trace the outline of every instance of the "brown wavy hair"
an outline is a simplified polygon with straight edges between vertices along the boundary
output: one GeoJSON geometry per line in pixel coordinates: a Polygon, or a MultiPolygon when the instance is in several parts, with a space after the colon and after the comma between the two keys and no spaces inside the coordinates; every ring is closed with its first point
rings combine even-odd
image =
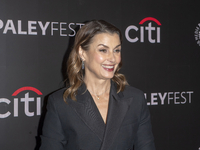
{"type": "MultiPolygon", "coordinates": [[[[78,88],[83,84],[84,74],[84,72],[82,68],[82,63],[81,59],[79,55],[79,47],[81,46],[82,49],[86,51],[89,50],[89,47],[92,42],[94,36],[101,33],[108,33],[113,34],[115,33],[119,35],[120,41],[122,44],[122,36],[120,30],[113,25],[103,20],[95,20],[87,23],[77,32],[72,50],[69,56],[67,63],[67,69],[68,81],[65,86],[68,86],[67,90],[65,91],[63,97],[65,101],[65,103],[68,97],[72,99],[72,100],[76,100],[76,96],[78,88]]],[[[122,65],[122,62],[120,62],[116,70],[113,78],[112,79],[117,85],[117,92],[123,91],[126,85],[128,84],[124,75],[119,73],[119,71],[122,65]]]]}

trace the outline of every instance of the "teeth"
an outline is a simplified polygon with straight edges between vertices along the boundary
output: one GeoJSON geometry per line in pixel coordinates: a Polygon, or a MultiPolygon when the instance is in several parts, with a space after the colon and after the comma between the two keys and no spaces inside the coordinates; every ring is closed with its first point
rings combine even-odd
{"type": "Polygon", "coordinates": [[[109,66],[101,65],[105,68],[111,69],[115,67],[113,66],[109,66]]]}

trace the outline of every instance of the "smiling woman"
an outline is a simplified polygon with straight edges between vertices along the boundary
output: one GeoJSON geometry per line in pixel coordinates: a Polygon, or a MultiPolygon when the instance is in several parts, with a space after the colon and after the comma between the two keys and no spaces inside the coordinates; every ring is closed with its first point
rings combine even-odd
{"type": "Polygon", "coordinates": [[[67,64],[68,65],[67,72],[69,79],[69,86],[50,95],[47,107],[47,112],[43,128],[42,143],[40,150],[123,150],[155,150],[153,136],[151,129],[150,116],[143,92],[135,88],[128,85],[124,75],[119,73],[122,64],[121,61],[121,33],[119,29],[107,22],[100,20],[98,21],[91,21],[85,24],[78,32],[75,38],[74,46],[70,54],[67,64]]]}
{"type": "MultiPolygon", "coordinates": [[[[92,80],[94,78],[89,78],[92,77],[103,78],[102,74],[108,75],[108,79],[112,79],[117,85],[118,92],[123,90],[127,83],[124,75],[120,74],[119,71],[122,65],[121,58],[121,44],[122,38],[120,30],[114,26],[102,20],[98,21],[93,21],[89,22],[82,27],[78,32],[75,39],[74,46],[68,60],[67,65],[68,67],[67,72],[69,80],[70,86],[66,91],[64,95],[64,100],[69,96],[74,100],[76,100],[75,96],[78,88],[84,83],[86,83],[83,81],[88,79],[92,80]],[[83,71],[80,67],[85,65],[85,69],[83,71]],[[108,59],[117,59],[113,61],[108,59]],[[102,69],[107,70],[107,72],[103,71],[102,69]],[[111,56],[113,58],[107,58],[111,56]],[[85,72],[85,77],[84,75],[85,72]]],[[[107,86],[103,88],[99,87],[101,89],[95,89],[99,91],[90,91],[97,94],[101,94],[103,89],[109,87],[110,82],[107,81],[107,86]]],[[[104,80],[99,80],[102,81],[104,80]]]]}
{"type": "Polygon", "coordinates": [[[85,65],[85,75],[84,80],[92,80],[92,79],[96,80],[101,79],[103,80],[112,79],[117,68],[121,60],[121,46],[119,36],[116,34],[102,33],[97,35],[93,38],[93,42],[89,45],[89,50],[85,51],[80,46],[79,51],[79,53],[81,58],[85,65]]]}

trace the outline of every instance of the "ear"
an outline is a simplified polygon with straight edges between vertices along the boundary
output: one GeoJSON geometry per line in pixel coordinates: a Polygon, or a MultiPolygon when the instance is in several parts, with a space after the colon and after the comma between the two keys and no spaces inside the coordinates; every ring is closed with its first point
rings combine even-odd
{"type": "Polygon", "coordinates": [[[79,46],[79,55],[82,61],[85,61],[85,51],[83,50],[81,46],[79,46]]]}

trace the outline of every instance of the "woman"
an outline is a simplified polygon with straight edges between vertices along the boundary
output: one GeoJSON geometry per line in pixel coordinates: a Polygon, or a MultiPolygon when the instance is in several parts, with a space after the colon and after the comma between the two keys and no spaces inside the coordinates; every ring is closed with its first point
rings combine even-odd
{"type": "Polygon", "coordinates": [[[91,21],[85,24],[78,32],[75,38],[74,46],[68,60],[68,64],[67,72],[69,80],[69,87],[56,92],[49,97],[47,108],[47,112],[43,128],[42,143],[40,150],[134,150],[155,150],[151,128],[150,117],[143,92],[128,85],[124,76],[118,72],[121,66],[121,33],[116,27],[104,21],[100,20],[98,21],[91,21]]]}

